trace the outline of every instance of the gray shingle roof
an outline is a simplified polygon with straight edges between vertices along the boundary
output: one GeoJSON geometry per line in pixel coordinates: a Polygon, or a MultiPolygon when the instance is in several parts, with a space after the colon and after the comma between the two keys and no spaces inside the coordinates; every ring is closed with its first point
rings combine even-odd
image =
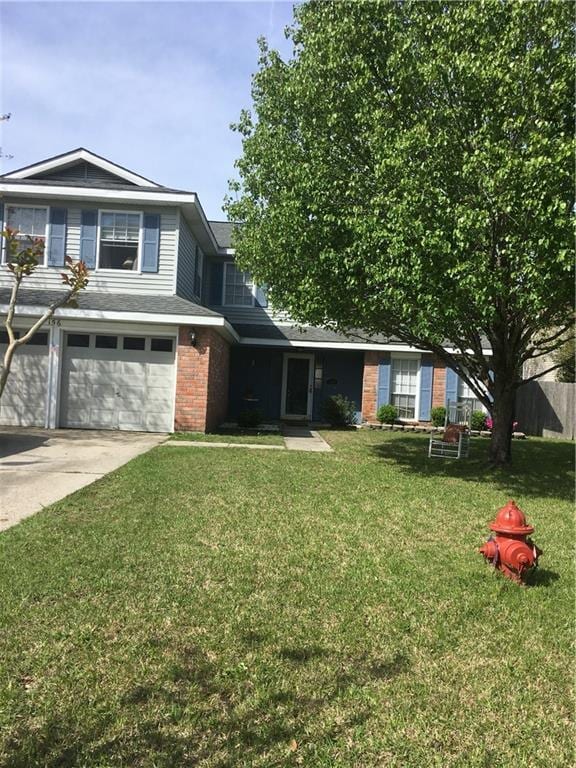
{"type": "Polygon", "coordinates": [[[301,329],[290,326],[278,326],[270,324],[240,324],[234,323],[233,325],[238,334],[244,338],[285,341],[306,341],[320,343],[324,342],[331,343],[355,343],[359,344],[368,343],[378,344],[395,343],[402,344],[399,340],[392,337],[385,337],[381,335],[371,337],[361,336],[348,336],[321,328],[307,327],[301,329]]]}
{"type": "MultiPolygon", "coordinates": [[[[218,313],[174,295],[156,295],[112,294],[87,290],[82,292],[78,298],[78,308],[86,310],[141,313],[146,314],[181,315],[212,317],[222,317],[218,313]]],[[[57,290],[21,289],[18,296],[18,304],[25,306],[46,306],[55,301],[63,295],[64,291],[57,290]]],[[[0,288],[0,305],[7,305],[10,297],[10,288],[0,288]]]]}
{"type": "Polygon", "coordinates": [[[209,225],[220,248],[232,248],[231,240],[232,232],[235,225],[233,223],[220,221],[209,221],[209,225]]]}
{"type": "Polygon", "coordinates": [[[37,179],[11,179],[0,176],[0,183],[8,185],[14,185],[15,190],[20,186],[41,185],[59,187],[70,187],[96,189],[105,189],[124,190],[132,192],[149,193],[166,193],[189,194],[196,194],[187,190],[182,190],[160,186],[156,187],[143,186],[139,186],[132,184],[119,184],[93,180],[86,181],[78,180],[73,180],[59,181],[47,178],[37,179]]]}

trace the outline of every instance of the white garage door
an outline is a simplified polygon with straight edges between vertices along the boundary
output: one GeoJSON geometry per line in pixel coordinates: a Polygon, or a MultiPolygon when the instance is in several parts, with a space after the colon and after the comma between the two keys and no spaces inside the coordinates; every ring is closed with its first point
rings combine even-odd
{"type": "MultiPolygon", "coordinates": [[[[17,350],[13,359],[10,374],[3,394],[0,400],[0,425],[19,426],[45,426],[47,395],[48,371],[48,332],[38,332],[28,343],[17,350]]],[[[4,355],[6,348],[6,338],[4,330],[0,337],[0,355],[4,355]]]]}
{"type": "Polygon", "coordinates": [[[147,431],[172,431],[175,369],[175,342],[173,338],[84,333],[66,333],[64,340],[60,416],[60,422],[63,427],[147,431]]]}

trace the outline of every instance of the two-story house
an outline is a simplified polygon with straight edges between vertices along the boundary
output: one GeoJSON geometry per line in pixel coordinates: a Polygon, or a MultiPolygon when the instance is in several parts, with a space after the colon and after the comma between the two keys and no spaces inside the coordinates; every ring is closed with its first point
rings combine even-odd
{"type": "MultiPolygon", "coordinates": [[[[88,288],[79,295],[78,306],[61,308],[34,338],[17,352],[6,390],[0,401],[0,424],[31,426],[156,431],[209,430],[249,409],[259,408],[265,420],[320,420],[323,402],[332,394],[344,394],[356,403],[358,420],[373,421],[380,403],[395,403],[402,419],[429,421],[431,408],[450,399],[471,397],[454,374],[433,356],[390,339],[359,342],[319,328],[298,329],[267,305],[266,293],[234,265],[230,223],[208,221],[196,193],[167,188],[82,148],[0,176],[0,221],[25,237],[44,239],[44,261],[25,282],[18,299],[17,316],[23,328],[64,290],[61,279],[66,257],[84,260],[91,272],[88,288]]],[[[2,250],[0,272],[0,317],[6,314],[12,281],[2,250]]],[[[0,330],[0,354],[6,343],[6,333],[0,330]]]]}

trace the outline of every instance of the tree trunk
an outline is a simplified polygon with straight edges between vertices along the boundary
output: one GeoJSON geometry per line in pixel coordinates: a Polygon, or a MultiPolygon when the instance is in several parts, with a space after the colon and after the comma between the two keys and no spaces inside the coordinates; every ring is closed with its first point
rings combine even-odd
{"type": "Polygon", "coordinates": [[[503,386],[495,386],[494,399],[492,410],[492,433],[489,454],[491,464],[498,467],[510,464],[511,460],[511,449],[513,426],[515,411],[515,403],[516,389],[507,381],[503,386]]]}
{"type": "Polygon", "coordinates": [[[5,352],[3,362],[0,368],[0,398],[1,398],[10,372],[12,361],[16,348],[15,346],[9,344],[5,352]]]}

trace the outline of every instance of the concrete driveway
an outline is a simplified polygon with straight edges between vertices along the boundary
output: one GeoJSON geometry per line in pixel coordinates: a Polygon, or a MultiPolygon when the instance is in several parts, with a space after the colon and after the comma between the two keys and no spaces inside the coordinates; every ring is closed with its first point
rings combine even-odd
{"type": "Polygon", "coordinates": [[[0,427],[0,531],[5,529],[92,482],[164,441],[168,435],[162,434],[94,431],[90,430],[47,430],[0,427]]]}

